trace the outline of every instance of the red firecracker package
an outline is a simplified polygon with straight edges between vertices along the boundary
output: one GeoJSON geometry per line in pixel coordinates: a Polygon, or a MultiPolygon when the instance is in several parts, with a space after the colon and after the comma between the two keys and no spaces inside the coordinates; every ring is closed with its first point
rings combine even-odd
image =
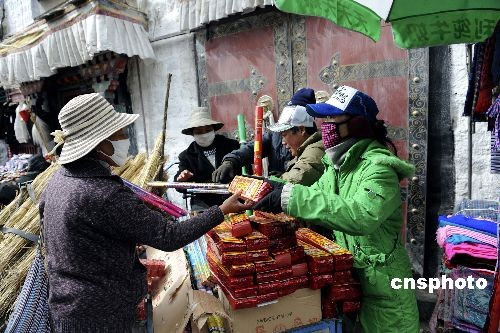
{"type": "Polygon", "coordinates": [[[277,265],[276,261],[272,258],[270,257],[266,259],[266,260],[254,262],[256,272],[263,272],[275,270],[279,268],[277,265]]]}
{"type": "Polygon", "coordinates": [[[292,264],[292,260],[290,252],[287,250],[283,251],[276,251],[271,253],[273,257],[276,262],[278,268],[286,267],[290,267],[292,264]]]}
{"type": "Polygon", "coordinates": [[[288,249],[297,245],[297,240],[294,234],[289,236],[282,237],[275,239],[270,239],[269,249],[272,251],[280,251],[288,249]]]}
{"type": "Polygon", "coordinates": [[[323,297],[323,294],[321,299],[322,303],[322,306],[321,304],[322,310],[322,319],[327,319],[336,318],[338,317],[338,313],[336,303],[332,302],[328,299],[323,297]]]}
{"type": "Polygon", "coordinates": [[[265,217],[255,216],[255,214],[252,218],[254,226],[257,230],[271,239],[288,236],[294,234],[294,227],[291,223],[287,222],[278,221],[269,219],[265,217]]]}
{"type": "Polygon", "coordinates": [[[147,319],[146,312],[146,303],[144,299],[142,300],[141,300],[137,306],[137,320],[139,321],[143,321],[147,319]]]}
{"type": "Polygon", "coordinates": [[[268,238],[273,239],[278,238],[284,236],[282,227],[270,224],[256,224],[256,229],[261,233],[267,236],[268,238]]]}
{"type": "Polygon", "coordinates": [[[318,275],[310,275],[308,276],[309,280],[309,287],[312,289],[319,289],[331,284],[333,281],[333,275],[331,274],[320,274],[318,275]]]}
{"type": "Polygon", "coordinates": [[[258,289],[256,285],[254,285],[247,287],[242,287],[232,288],[228,286],[227,281],[224,281],[223,277],[215,274],[212,274],[213,279],[216,284],[220,286],[222,290],[226,293],[230,293],[231,294],[233,298],[237,299],[244,298],[253,297],[258,295],[258,289]]]}
{"type": "Polygon", "coordinates": [[[301,263],[293,265],[292,268],[293,276],[295,277],[302,276],[306,275],[308,271],[308,267],[307,263],[303,262],[305,263],[301,263]]]}
{"type": "Polygon", "coordinates": [[[140,262],[146,267],[147,271],[147,276],[150,277],[161,278],[165,276],[166,274],[165,267],[165,263],[163,260],[151,259],[141,259],[140,262]]]}
{"type": "Polygon", "coordinates": [[[254,262],[267,260],[269,258],[269,254],[268,250],[260,250],[256,251],[249,251],[245,254],[247,254],[247,262],[254,262]]]}
{"type": "Polygon", "coordinates": [[[353,258],[352,254],[350,252],[342,254],[334,255],[333,255],[335,263],[334,262],[335,270],[338,271],[351,270],[353,266],[353,258]]]}
{"type": "Polygon", "coordinates": [[[256,285],[253,286],[239,289],[231,289],[230,291],[233,296],[238,299],[241,298],[246,298],[256,296],[258,295],[258,289],[256,285]]]}
{"type": "Polygon", "coordinates": [[[250,297],[244,298],[235,298],[227,288],[222,284],[219,285],[226,298],[233,309],[239,309],[256,307],[259,303],[257,297],[257,296],[250,297]]]}
{"type": "Polygon", "coordinates": [[[216,256],[213,253],[209,252],[207,254],[207,260],[212,274],[228,288],[233,289],[241,289],[253,286],[253,275],[241,276],[230,276],[229,272],[220,262],[216,256]]]}
{"type": "Polygon", "coordinates": [[[294,292],[300,288],[302,283],[301,279],[299,278],[291,278],[281,282],[281,287],[279,292],[281,297],[288,295],[294,292]]]}
{"type": "Polygon", "coordinates": [[[247,258],[247,252],[220,252],[217,248],[214,242],[207,241],[207,252],[212,252],[219,260],[224,266],[237,265],[242,265],[248,263],[247,258]]]}
{"type": "Polygon", "coordinates": [[[248,235],[244,238],[245,243],[248,251],[267,250],[269,246],[269,240],[266,236],[261,233],[257,231],[254,231],[248,235]]]}
{"type": "Polygon", "coordinates": [[[147,273],[147,286],[148,292],[152,292],[156,290],[160,281],[166,274],[165,267],[165,263],[163,260],[151,259],[141,259],[140,262],[146,267],[147,273]]]}
{"type": "Polygon", "coordinates": [[[348,301],[347,302],[343,302],[342,307],[342,312],[345,313],[350,313],[357,312],[359,311],[361,307],[361,303],[360,302],[356,302],[348,301]]]}
{"type": "Polygon", "coordinates": [[[213,243],[217,248],[219,252],[244,252],[247,250],[245,242],[243,240],[233,237],[230,232],[222,231],[215,231],[214,229],[208,233],[206,237],[207,243],[213,243]]]}
{"type": "Polygon", "coordinates": [[[252,275],[255,271],[255,266],[252,262],[247,264],[241,265],[236,265],[226,266],[226,268],[229,272],[230,277],[231,276],[239,276],[252,275]]]}
{"type": "Polygon", "coordinates": [[[267,218],[274,221],[286,222],[291,223],[296,221],[295,218],[282,212],[283,213],[275,214],[271,213],[262,211],[254,211],[254,215],[257,216],[267,218]]]}
{"type": "Polygon", "coordinates": [[[281,287],[281,281],[272,281],[274,282],[263,283],[259,283],[257,284],[258,292],[259,295],[263,295],[271,293],[276,291],[280,289],[281,287]]]}
{"type": "Polygon", "coordinates": [[[358,282],[353,278],[351,270],[346,270],[344,271],[337,271],[333,273],[334,280],[333,284],[336,285],[352,284],[358,282]]]}
{"type": "Polygon", "coordinates": [[[279,292],[274,291],[266,294],[260,295],[257,296],[258,304],[261,304],[273,301],[279,298],[280,297],[279,292]]]}
{"type": "Polygon", "coordinates": [[[334,266],[334,262],[332,256],[327,252],[310,245],[299,240],[298,244],[303,247],[308,265],[310,273],[315,274],[332,273],[334,266]]]}
{"type": "Polygon", "coordinates": [[[287,269],[279,269],[274,271],[266,272],[256,273],[256,282],[257,284],[262,283],[287,279],[292,277],[293,273],[291,268],[287,269]]]}
{"type": "Polygon", "coordinates": [[[225,252],[220,255],[220,260],[222,264],[227,266],[232,265],[242,265],[247,263],[248,262],[247,257],[247,252],[225,252]]]}
{"type": "Polygon", "coordinates": [[[305,259],[305,252],[303,247],[299,245],[294,247],[293,247],[289,250],[291,255],[292,264],[296,264],[304,261],[305,259]]]}
{"type": "Polygon", "coordinates": [[[321,249],[327,252],[333,256],[334,260],[334,270],[339,271],[352,269],[353,262],[353,258],[351,253],[346,249],[342,247],[336,243],[321,235],[307,228],[299,228],[296,232],[297,238],[302,241],[309,244],[321,249]]]}
{"type": "Polygon", "coordinates": [[[350,284],[346,285],[333,285],[328,288],[328,296],[331,300],[336,302],[343,301],[357,301],[361,299],[362,295],[361,289],[359,284],[350,284]]]}
{"type": "Polygon", "coordinates": [[[236,223],[232,224],[231,234],[235,237],[242,237],[249,234],[253,231],[250,221],[247,221],[249,220],[238,223],[236,223]]]}
{"type": "Polygon", "coordinates": [[[256,202],[260,200],[267,194],[272,190],[272,186],[268,183],[263,181],[263,180],[241,176],[236,176],[230,184],[228,189],[230,193],[235,193],[241,190],[241,197],[252,201],[256,202]]]}
{"type": "Polygon", "coordinates": [[[227,222],[228,221],[231,226],[231,233],[233,237],[242,237],[249,234],[253,231],[249,218],[245,213],[241,213],[243,214],[231,214],[227,216],[226,217],[227,222]]]}
{"type": "Polygon", "coordinates": [[[307,288],[308,288],[309,284],[309,279],[307,275],[302,276],[296,277],[298,285],[298,289],[307,288]]]}

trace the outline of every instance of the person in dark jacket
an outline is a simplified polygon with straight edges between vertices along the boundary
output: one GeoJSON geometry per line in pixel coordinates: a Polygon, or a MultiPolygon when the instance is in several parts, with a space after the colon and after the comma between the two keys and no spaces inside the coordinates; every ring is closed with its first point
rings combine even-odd
{"type": "MultiPolygon", "coordinates": [[[[197,107],[192,112],[188,127],[184,128],[181,132],[186,135],[192,135],[194,140],[187,149],[180,153],[179,158],[179,172],[174,176],[175,181],[181,182],[212,183],[212,173],[221,165],[223,157],[230,152],[238,148],[239,144],[236,140],[227,138],[225,136],[214,133],[223,127],[223,123],[211,119],[208,108],[204,107],[197,107]]],[[[224,197],[217,195],[204,194],[202,195],[197,195],[192,202],[198,206],[204,208],[215,204],[219,204],[223,201],[224,197]]],[[[242,168],[238,168],[238,172],[242,168]]]]}
{"type": "Polygon", "coordinates": [[[59,160],[60,168],[49,182],[42,196],[39,208],[46,251],[46,260],[49,285],[49,308],[53,332],[130,332],[138,330],[136,320],[136,306],[146,293],[146,269],[139,261],[136,251],[136,244],[143,244],[165,251],[174,251],[197,239],[224,220],[224,214],[242,211],[248,207],[238,201],[238,195],[233,195],[220,206],[214,206],[198,216],[183,222],[174,222],[148,207],[129,189],[124,185],[120,177],[112,175],[110,167],[122,165],[127,157],[129,141],[124,128],[137,119],[138,115],[119,113],[99,94],[88,94],[75,97],[62,108],[59,117],[62,130],[53,133],[58,146],[63,145],[59,160]]]}
{"type": "MultiPolygon", "coordinates": [[[[283,143],[281,133],[270,131],[263,134],[262,149],[262,158],[268,158],[268,170],[269,174],[278,177],[288,170],[288,164],[293,158],[288,148],[283,143]]],[[[242,166],[252,164],[254,156],[254,143],[251,142],[223,157],[223,164],[216,170],[212,176],[213,181],[219,183],[229,183],[236,174],[236,170],[240,169],[242,166]]],[[[309,88],[302,88],[293,95],[287,106],[295,106],[299,105],[304,107],[308,104],[312,104],[316,103],[314,90],[309,88]]]]}

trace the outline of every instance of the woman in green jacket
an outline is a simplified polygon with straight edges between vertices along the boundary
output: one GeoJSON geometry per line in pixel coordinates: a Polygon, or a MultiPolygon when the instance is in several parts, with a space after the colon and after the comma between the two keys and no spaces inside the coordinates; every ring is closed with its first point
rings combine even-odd
{"type": "Polygon", "coordinates": [[[254,209],[276,212],[282,211],[306,221],[332,230],[334,239],[353,253],[355,271],[361,283],[363,295],[359,319],[363,332],[419,332],[418,310],[414,290],[391,289],[391,280],[395,278],[403,279],[412,277],[409,258],[400,238],[402,223],[402,205],[399,182],[414,173],[414,167],[393,154],[386,145],[394,146],[388,138],[384,122],[376,119],[378,108],[372,98],[351,87],[341,86],[327,102],[308,105],[307,110],[314,117],[326,118],[321,127],[326,154],[323,158],[325,172],[319,180],[311,186],[273,183],[274,190],[255,205],[254,209]]]}

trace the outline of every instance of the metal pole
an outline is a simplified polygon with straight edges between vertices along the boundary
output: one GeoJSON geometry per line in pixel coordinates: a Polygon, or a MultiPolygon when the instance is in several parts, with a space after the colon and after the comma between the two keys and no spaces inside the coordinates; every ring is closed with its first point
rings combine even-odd
{"type": "MultiPolygon", "coordinates": [[[[472,112],[468,120],[468,177],[468,199],[471,200],[472,198],[472,165],[473,143],[472,137],[473,131],[473,117],[472,112]]],[[[466,52],[467,58],[466,56],[468,75],[475,75],[471,71],[472,61],[471,56],[472,58],[472,45],[468,44],[466,47],[466,52]]]]}

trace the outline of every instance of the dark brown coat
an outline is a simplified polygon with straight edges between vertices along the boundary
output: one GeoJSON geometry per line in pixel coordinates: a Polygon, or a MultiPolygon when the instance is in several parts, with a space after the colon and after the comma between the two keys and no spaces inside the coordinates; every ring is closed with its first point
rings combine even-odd
{"type": "Polygon", "coordinates": [[[183,222],[177,222],[165,219],[161,214],[150,209],[108,169],[96,160],[84,159],[63,166],[52,178],[43,194],[40,208],[46,245],[49,283],[49,305],[55,332],[129,332],[136,319],[136,306],[146,291],[145,268],[140,264],[135,250],[136,244],[145,244],[166,251],[172,251],[180,248],[200,237],[223,220],[223,214],[216,205],[202,215],[183,222]]]}

